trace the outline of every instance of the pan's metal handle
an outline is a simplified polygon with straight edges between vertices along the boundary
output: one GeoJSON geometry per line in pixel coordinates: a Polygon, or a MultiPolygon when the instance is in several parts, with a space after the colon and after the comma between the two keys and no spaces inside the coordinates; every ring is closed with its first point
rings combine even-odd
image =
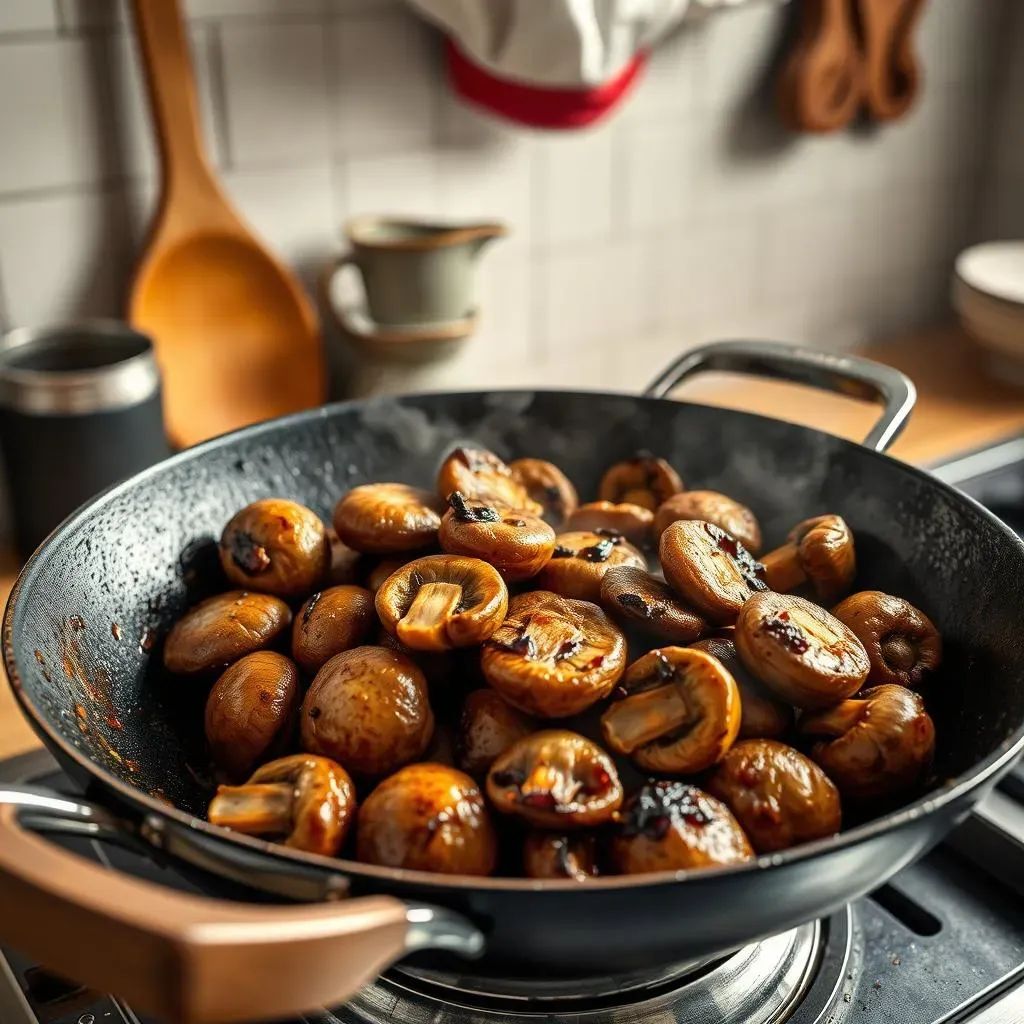
{"type": "Polygon", "coordinates": [[[36,787],[0,786],[0,940],[81,983],[122,996],[135,1007],[172,1023],[199,1024],[292,1017],[320,1006],[338,1005],[396,960],[417,949],[446,949],[471,958],[483,952],[484,936],[473,924],[449,910],[381,896],[314,904],[253,905],[196,896],[106,869],[52,844],[29,830],[36,828],[104,837],[132,828],[101,807],[36,787]]]}
{"type": "Polygon", "coordinates": [[[663,398],[685,380],[701,372],[731,372],[801,383],[839,394],[884,403],[884,409],[880,418],[863,442],[865,446],[881,452],[886,450],[902,431],[916,401],[916,391],[910,379],[897,370],[873,361],[853,356],[832,354],[769,341],[730,340],[708,344],[685,353],[668,366],[642,393],[647,397],[663,398]]]}

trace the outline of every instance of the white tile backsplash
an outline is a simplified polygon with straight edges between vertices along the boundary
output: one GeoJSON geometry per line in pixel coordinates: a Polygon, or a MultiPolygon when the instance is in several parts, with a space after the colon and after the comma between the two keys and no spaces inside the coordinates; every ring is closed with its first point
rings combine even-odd
{"type": "Polygon", "coordinates": [[[419,152],[353,157],[343,163],[340,176],[344,183],[347,208],[361,213],[436,218],[443,216],[440,186],[440,172],[438,154],[434,151],[426,150],[419,152]]]}
{"type": "Polygon", "coordinates": [[[0,35],[11,33],[53,30],[59,25],[55,0],[4,0],[0,7],[0,35]]]}
{"type": "Polygon", "coordinates": [[[622,149],[621,160],[624,167],[624,188],[617,198],[615,214],[626,233],[641,233],[676,228],[695,215],[701,199],[696,188],[704,156],[700,151],[698,134],[678,130],[672,121],[626,123],[616,126],[615,145],[622,149]]]}

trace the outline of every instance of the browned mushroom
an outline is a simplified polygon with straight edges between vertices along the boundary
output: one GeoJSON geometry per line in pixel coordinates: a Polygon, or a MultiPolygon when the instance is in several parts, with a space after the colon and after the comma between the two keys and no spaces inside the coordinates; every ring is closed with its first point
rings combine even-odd
{"type": "Polygon", "coordinates": [[[545,718],[564,718],[581,712],[609,694],[624,671],[626,660],[626,640],[620,629],[611,622],[599,607],[588,602],[566,599],[547,591],[530,591],[512,598],[504,623],[484,645],[481,664],[485,678],[510,704],[530,714],[545,718]]]}
{"type": "Polygon", "coordinates": [[[800,732],[810,736],[835,737],[815,742],[811,752],[813,758],[837,785],[844,798],[859,800],[904,795],[918,786],[932,764],[936,730],[920,695],[902,686],[888,684],[866,689],[854,699],[846,700],[828,709],[800,717],[800,732]]]}
{"type": "Polygon", "coordinates": [[[789,592],[809,581],[818,599],[831,605],[849,590],[856,573],[855,549],[853,535],[845,521],[839,515],[826,515],[803,521],[790,531],[787,544],[765,555],[762,560],[765,580],[771,589],[780,592],[789,592]]]}
{"type": "Polygon", "coordinates": [[[718,761],[736,740],[741,714],[740,697],[735,681],[719,661],[693,648],[666,647],[649,652],[631,665],[623,677],[615,700],[601,717],[601,729],[606,744],[617,753],[629,756],[639,767],[648,771],[687,774],[702,771],[718,761]]]}
{"type": "Polygon", "coordinates": [[[494,502],[514,510],[523,510],[539,516],[543,510],[542,506],[530,497],[526,487],[514,477],[510,468],[493,453],[482,449],[459,447],[446,458],[439,471],[437,481],[437,493],[446,501],[451,494],[457,491],[466,496],[468,500],[494,502]]]}
{"type": "Polygon", "coordinates": [[[601,603],[610,614],[625,625],[635,627],[648,634],[672,643],[682,645],[689,644],[709,629],[708,624],[695,610],[691,608],[665,583],[644,570],[631,566],[616,566],[606,572],[601,579],[601,603]]]}
{"type": "Polygon", "coordinates": [[[538,517],[524,511],[514,511],[492,504],[470,503],[461,492],[456,491],[448,498],[450,507],[443,517],[439,535],[440,547],[447,553],[479,558],[494,566],[506,581],[520,581],[534,576],[550,558],[555,545],[555,530],[538,517]]]}
{"type": "Polygon", "coordinates": [[[596,851],[596,840],[593,834],[582,834],[534,831],[527,835],[524,846],[523,866],[527,877],[538,879],[569,879],[582,882],[598,874],[596,851]]]}
{"type": "Polygon", "coordinates": [[[292,656],[302,669],[313,674],[332,656],[362,643],[376,620],[372,593],[364,588],[350,585],[341,585],[313,594],[304,604],[294,620],[292,634],[292,656]]]}
{"type": "Polygon", "coordinates": [[[737,540],[755,556],[761,549],[762,539],[759,524],[753,512],[745,506],[723,494],[714,491],[696,490],[682,492],[669,498],[658,508],[653,521],[653,535],[657,540],[671,523],[681,520],[699,520],[714,524],[737,540]]]}
{"type": "Polygon", "coordinates": [[[841,823],[840,797],[835,785],[815,763],[788,745],[766,739],[751,739],[737,742],[719,764],[706,783],[709,792],[725,802],[740,823],[757,853],[769,853],[832,835],[839,831],[841,823]]]}
{"type": "Polygon", "coordinates": [[[535,721],[510,705],[494,690],[485,688],[474,691],[467,695],[462,711],[456,745],[456,763],[459,768],[475,778],[485,778],[494,760],[520,739],[537,730],[535,721]]]}
{"type": "Polygon", "coordinates": [[[555,829],[587,827],[609,821],[622,803],[623,792],[614,763],[602,749],[585,737],[566,730],[543,730],[519,740],[492,764],[487,781],[487,793],[494,806],[503,813],[515,815],[540,828],[555,829]]]}
{"type": "Polygon", "coordinates": [[[290,659],[274,652],[260,651],[245,656],[228,668],[215,683],[208,696],[205,709],[205,733],[212,758],[233,781],[246,778],[258,763],[283,752],[290,739],[299,700],[299,680],[297,668],[290,659]]]}
{"type": "Polygon", "coordinates": [[[525,488],[530,498],[542,507],[541,517],[556,529],[562,529],[566,520],[578,506],[578,495],[572,483],[558,467],[548,461],[532,458],[521,458],[508,464],[513,478],[525,488]]]}
{"type": "Polygon", "coordinates": [[[937,628],[925,614],[905,600],[879,591],[865,591],[851,595],[833,609],[832,614],[854,632],[866,649],[871,666],[867,680],[872,685],[893,684],[916,689],[940,666],[942,658],[942,642],[937,628]]]}
{"type": "Polygon", "coordinates": [[[689,603],[715,624],[728,625],[734,623],[741,608],[753,593],[765,590],[761,566],[738,540],[713,524],[698,520],[678,520],[667,527],[661,536],[659,549],[663,572],[669,584],[689,603]]]}
{"type": "Polygon", "coordinates": [[[456,652],[449,650],[430,652],[415,650],[408,647],[390,633],[382,624],[373,639],[375,645],[399,652],[408,657],[420,668],[429,684],[447,688],[457,671],[456,660],[456,652]]]}
{"type": "Polygon", "coordinates": [[[630,797],[618,816],[618,829],[611,843],[611,857],[616,869],[623,874],[634,874],[727,866],[750,861],[754,855],[743,830],[725,805],[692,785],[677,781],[660,780],[647,783],[630,797]]]}
{"type": "Polygon", "coordinates": [[[711,637],[689,645],[694,649],[702,651],[720,661],[733,677],[740,693],[741,715],[738,739],[757,738],[780,738],[790,730],[794,723],[794,711],[791,705],[781,700],[749,672],[741,660],[731,637],[711,637]]]}
{"type": "Polygon", "coordinates": [[[403,566],[414,559],[404,558],[385,558],[378,562],[367,575],[366,584],[367,588],[375,595],[386,580],[403,566]]]}
{"type": "Polygon", "coordinates": [[[654,515],[650,510],[639,505],[627,503],[614,504],[605,500],[582,505],[569,517],[565,528],[566,532],[590,532],[605,536],[620,535],[636,547],[647,547],[650,542],[654,515]]]}
{"type": "Polygon", "coordinates": [[[290,625],[292,617],[289,607],[281,600],[270,595],[237,591],[230,591],[204,600],[184,614],[172,628],[166,639],[163,655],[165,667],[174,674],[195,674],[222,669],[243,656],[268,646],[290,625]]]}
{"type": "Polygon", "coordinates": [[[643,451],[630,459],[616,464],[606,471],[600,483],[599,496],[601,500],[616,503],[629,503],[639,505],[653,512],[671,496],[683,490],[683,483],[677,472],[663,459],[643,451]]]}
{"type": "Polygon", "coordinates": [[[423,549],[436,541],[444,506],[432,492],[400,483],[380,483],[356,486],[337,503],[333,518],[334,527],[343,542],[357,551],[376,554],[398,553],[423,549]]]}
{"type": "Polygon", "coordinates": [[[207,815],[211,823],[246,834],[276,840],[291,848],[326,856],[336,856],[342,845],[356,813],[356,796],[350,777],[341,766],[327,758],[303,754],[296,754],[273,761],[259,768],[244,785],[235,787],[220,786],[210,805],[207,815]]]}
{"type": "Polygon", "coordinates": [[[219,547],[221,565],[229,581],[236,586],[254,589],[285,598],[301,596],[308,593],[321,583],[329,567],[330,552],[324,524],[313,511],[294,501],[272,498],[254,502],[239,511],[223,529],[219,547]]]}
{"type": "Polygon", "coordinates": [[[325,580],[331,586],[354,584],[358,582],[361,569],[363,555],[343,543],[332,526],[325,529],[329,548],[329,565],[325,580]]]}
{"type": "Polygon", "coordinates": [[[570,532],[557,535],[552,557],[535,578],[535,585],[540,589],[549,590],[565,597],[599,603],[601,579],[606,571],[616,565],[629,565],[646,569],[646,558],[621,536],[604,536],[590,532],[570,532]]]}
{"type": "Polygon", "coordinates": [[[376,593],[375,606],[382,624],[405,645],[415,650],[432,651],[476,645],[491,636],[504,619],[508,603],[507,587],[496,569],[480,559],[453,555],[437,555],[417,559],[405,565],[388,578],[376,593]]]}
{"type": "Polygon", "coordinates": [[[494,829],[479,788],[471,778],[454,768],[434,763],[420,763],[407,766],[380,783],[366,799],[359,810],[357,834],[357,857],[359,861],[391,867],[451,874],[485,876],[493,872],[497,857],[497,843],[494,829]]]}
{"type": "Polygon", "coordinates": [[[743,606],[736,624],[735,643],[740,657],[747,668],[781,698],[800,708],[817,708],[833,704],[855,693],[865,682],[870,666],[867,654],[861,642],[849,628],[818,605],[797,596],[762,592],[754,596],[743,606]]]}
{"type": "Polygon", "coordinates": [[[334,655],[318,672],[303,701],[300,720],[301,742],[304,750],[335,759],[354,772],[367,775],[384,775],[422,756],[430,742],[434,727],[434,718],[423,673],[411,660],[398,652],[379,647],[360,647],[334,655]]]}

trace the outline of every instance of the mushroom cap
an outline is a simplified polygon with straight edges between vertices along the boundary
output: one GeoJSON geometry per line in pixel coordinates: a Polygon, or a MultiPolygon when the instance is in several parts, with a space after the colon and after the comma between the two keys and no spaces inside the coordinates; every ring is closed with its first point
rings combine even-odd
{"type": "Polygon", "coordinates": [[[445,505],[432,492],[400,483],[377,483],[357,486],[344,495],[335,507],[333,519],[334,527],[343,542],[357,551],[375,554],[386,554],[420,550],[435,542],[445,505]]]}
{"type": "Polygon", "coordinates": [[[568,519],[565,528],[566,532],[588,532],[602,534],[618,534],[637,547],[647,547],[650,542],[654,514],[644,506],[628,503],[617,504],[607,501],[598,501],[580,505],[568,519]]]}
{"type": "Polygon", "coordinates": [[[604,573],[601,580],[601,604],[614,618],[626,625],[633,626],[646,633],[676,644],[689,644],[709,629],[708,623],[664,582],[643,569],[634,566],[622,565],[613,567],[604,573]]]}
{"type": "Polygon", "coordinates": [[[801,567],[811,583],[819,599],[826,603],[833,603],[849,590],[856,574],[856,560],[853,534],[844,520],[839,515],[825,515],[806,520],[798,524],[789,533],[789,542],[796,544],[801,567]]]}
{"type": "Polygon", "coordinates": [[[510,705],[494,690],[486,688],[473,691],[467,695],[463,706],[456,746],[457,766],[471,776],[484,778],[496,758],[520,739],[537,730],[537,722],[510,705]]]}
{"type": "Polygon", "coordinates": [[[549,461],[533,458],[521,458],[508,463],[513,478],[526,489],[529,497],[541,507],[541,517],[556,529],[560,529],[579,504],[578,494],[573,484],[559,468],[549,461]]]}
{"type": "Polygon", "coordinates": [[[362,557],[361,553],[349,547],[342,542],[335,529],[331,526],[326,528],[326,533],[329,549],[329,565],[325,580],[327,584],[333,586],[349,584],[356,584],[359,580],[362,564],[362,557]]]}
{"type": "Polygon", "coordinates": [[[673,495],[660,505],[655,514],[652,528],[655,539],[659,539],[666,528],[673,522],[681,520],[699,520],[714,524],[736,539],[755,556],[760,552],[762,543],[761,531],[755,515],[749,508],[719,492],[704,490],[692,490],[673,495]]]}
{"type": "Polygon", "coordinates": [[[375,595],[385,581],[402,567],[415,559],[404,557],[382,558],[367,574],[366,583],[367,588],[375,595]]]}
{"type": "Polygon", "coordinates": [[[599,603],[601,579],[606,571],[616,565],[630,565],[646,569],[647,563],[643,555],[623,538],[616,536],[604,536],[586,531],[575,531],[558,534],[551,558],[534,580],[538,588],[555,592],[564,597],[599,603]]]}
{"type": "Polygon", "coordinates": [[[679,475],[666,460],[654,456],[649,453],[639,453],[632,458],[615,464],[606,471],[601,480],[599,490],[599,500],[615,503],[630,503],[639,505],[653,512],[671,496],[683,490],[683,483],[679,475]]]}
{"type": "Polygon", "coordinates": [[[443,463],[439,471],[436,485],[439,496],[446,501],[452,493],[458,491],[471,500],[495,502],[511,509],[526,511],[539,516],[543,510],[542,506],[531,499],[525,486],[515,478],[509,466],[495,454],[484,449],[460,447],[450,453],[443,463]]]}
{"type": "Polygon", "coordinates": [[[592,834],[577,834],[566,832],[535,831],[529,832],[524,843],[523,862],[525,876],[536,879],[571,879],[582,882],[598,874],[596,844],[596,837],[592,834]]]}
{"type": "Polygon", "coordinates": [[[362,586],[342,585],[329,588],[312,595],[303,605],[293,622],[292,635],[292,655],[301,668],[308,673],[314,673],[332,656],[362,643],[376,621],[373,595],[362,586]]]}

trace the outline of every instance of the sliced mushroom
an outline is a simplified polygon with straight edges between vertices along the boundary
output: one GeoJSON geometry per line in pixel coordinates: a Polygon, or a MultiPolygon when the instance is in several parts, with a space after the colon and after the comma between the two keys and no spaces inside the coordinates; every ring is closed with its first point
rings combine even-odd
{"type": "Polygon", "coordinates": [[[677,781],[660,780],[647,783],[630,797],[618,816],[618,828],[611,844],[611,857],[616,869],[622,874],[634,874],[728,866],[750,861],[754,854],[743,830],[725,805],[692,785],[677,781]]]}
{"type": "Polygon", "coordinates": [[[601,716],[601,729],[605,742],[615,752],[630,757],[641,768],[648,771],[687,774],[702,771],[718,761],[735,741],[741,718],[740,696],[734,679],[719,661],[693,648],[665,647],[650,652],[633,663],[626,672],[616,693],[617,698],[601,716]]]}
{"type": "Polygon", "coordinates": [[[453,874],[485,876],[493,872],[497,858],[497,843],[494,829],[481,792],[474,780],[456,769],[437,763],[420,763],[407,766],[380,783],[366,799],[359,810],[356,851],[358,860],[388,867],[453,874]]]}
{"type": "Polygon", "coordinates": [[[682,520],[698,520],[712,523],[733,537],[755,556],[760,551],[762,542],[760,527],[754,514],[750,509],[725,495],[715,491],[697,490],[683,492],[672,496],[659,506],[653,521],[653,534],[657,540],[671,523],[682,520]]]}
{"type": "Polygon", "coordinates": [[[932,763],[935,741],[934,726],[920,695],[902,686],[888,684],[865,689],[857,698],[846,700],[828,709],[800,717],[800,731],[807,736],[836,737],[815,742],[811,752],[813,758],[836,784],[844,797],[859,801],[904,795],[921,784],[932,763]]]}
{"type": "Polygon", "coordinates": [[[864,591],[850,596],[832,610],[832,614],[855,633],[866,649],[871,666],[867,681],[873,685],[894,684],[917,690],[939,666],[942,659],[942,642],[937,628],[925,614],[905,600],[879,591],[864,591]]]}
{"type": "Polygon", "coordinates": [[[456,745],[456,763],[459,768],[475,778],[484,778],[496,758],[502,754],[517,741],[537,730],[537,723],[531,718],[514,708],[492,689],[480,689],[470,693],[464,702],[456,745]]]}
{"type": "Polygon", "coordinates": [[[662,569],[669,584],[689,603],[699,611],[711,622],[721,625],[733,625],[741,608],[753,593],[765,590],[761,566],[738,540],[713,524],[698,520],[678,520],[667,527],[661,536],[659,547],[662,569]]]}
{"type": "Polygon", "coordinates": [[[244,785],[235,787],[220,786],[208,809],[208,818],[211,823],[240,833],[272,839],[292,848],[325,856],[334,856],[339,852],[355,815],[357,798],[350,777],[341,766],[327,758],[303,754],[296,754],[273,761],[259,768],[244,785]]]}
{"type": "Polygon", "coordinates": [[[456,449],[446,458],[439,471],[437,481],[437,493],[446,501],[452,493],[458,491],[471,500],[497,503],[514,510],[526,511],[539,516],[543,510],[542,506],[531,498],[526,488],[513,474],[509,466],[493,453],[482,449],[461,447],[456,449]]]}
{"type": "Polygon", "coordinates": [[[524,846],[524,871],[527,877],[538,879],[570,879],[581,882],[598,875],[595,837],[591,834],[581,834],[534,831],[527,835],[524,846]]]}
{"type": "Polygon", "coordinates": [[[754,596],[743,606],[736,624],[735,643],[740,657],[747,668],[779,697],[800,708],[818,708],[833,704],[855,693],[865,682],[870,666],[868,655],[857,636],[845,625],[818,605],[797,596],[762,592],[754,596]]]}
{"type": "Polygon", "coordinates": [[[620,629],[595,604],[563,598],[547,591],[531,591],[512,598],[504,623],[484,645],[481,666],[486,679],[510,704],[532,715],[544,718],[564,718],[581,712],[609,694],[624,671],[626,662],[626,640],[620,629]]]}
{"type": "Polygon", "coordinates": [[[376,610],[383,626],[412,650],[435,651],[476,645],[491,636],[504,619],[508,603],[507,587],[496,569],[480,559],[453,555],[436,555],[414,560],[395,572],[377,591],[375,601],[376,610]]]}
{"type": "Polygon", "coordinates": [[[599,499],[615,503],[629,503],[641,506],[653,512],[665,501],[673,495],[683,491],[683,482],[678,474],[667,461],[644,452],[611,467],[604,475],[600,483],[599,499]]]}
{"type": "Polygon", "coordinates": [[[370,646],[357,648],[335,655],[319,670],[303,701],[300,720],[301,742],[304,750],[337,760],[351,771],[365,775],[384,775],[422,756],[430,742],[434,728],[434,716],[429,702],[426,682],[421,671],[410,659],[395,651],[370,646]]]}
{"type": "Polygon", "coordinates": [[[303,670],[313,674],[332,656],[363,643],[376,620],[372,593],[362,587],[344,585],[330,588],[312,595],[302,607],[293,622],[292,637],[292,656],[303,670]]]}
{"type": "Polygon", "coordinates": [[[343,542],[357,551],[375,554],[385,554],[421,550],[436,541],[444,506],[432,492],[399,483],[381,483],[356,486],[337,503],[333,518],[334,527],[343,542]]]}
{"type": "Polygon", "coordinates": [[[164,666],[172,673],[190,675],[222,669],[245,655],[269,646],[291,623],[292,615],[287,603],[271,595],[238,591],[230,591],[203,601],[185,613],[168,634],[163,651],[164,666]]]}
{"type": "Polygon", "coordinates": [[[487,781],[487,793],[493,804],[502,813],[515,815],[540,828],[555,829],[587,827],[609,821],[622,803],[623,792],[614,763],[600,747],[584,737],[566,730],[544,730],[519,740],[492,764],[487,781]]]}
{"type": "Polygon", "coordinates": [[[790,746],[768,739],[751,739],[737,742],[719,764],[706,783],[706,789],[729,807],[758,853],[769,853],[836,834],[841,826],[840,797],[835,785],[816,764],[790,746]]]}
{"type": "Polygon", "coordinates": [[[780,592],[789,592],[809,581],[820,601],[829,604],[835,602],[849,590],[856,573],[855,549],[853,535],[845,521],[839,515],[826,515],[803,521],[790,531],[788,543],[764,556],[764,578],[771,589],[780,592]]]}
{"type": "Polygon", "coordinates": [[[690,607],[665,583],[644,570],[631,566],[616,566],[606,572],[601,579],[601,604],[611,615],[626,626],[633,626],[648,634],[678,645],[690,644],[709,629],[708,623],[690,607]]]}
{"type": "Polygon", "coordinates": [[[359,580],[363,557],[360,552],[354,550],[343,543],[332,526],[325,529],[329,548],[329,565],[325,582],[332,586],[352,584],[356,584],[359,580]]]}
{"type": "Polygon", "coordinates": [[[329,567],[330,552],[324,524],[313,511],[293,501],[273,498],[254,502],[239,511],[224,528],[219,547],[221,565],[229,581],[236,586],[254,589],[284,598],[297,597],[308,593],[321,583],[329,567]]]}
{"type": "Polygon", "coordinates": [[[591,532],[569,532],[557,535],[552,557],[535,578],[535,585],[540,589],[549,590],[565,597],[599,603],[601,578],[614,565],[630,565],[646,570],[646,558],[620,535],[604,536],[591,532]]]}
{"type": "Polygon", "coordinates": [[[639,505],[627,503],[614,504],[605,500],[582,505],[570,516],[566,526],[566,532],[589,532],[604,536],[621,536],[639,549],[650,544],[654,515],[650,510],[639,505]]]}
{"type": "Polygon", "coordinates": [[[526,489],[529,497],[541,507],[540,516],[557,530],[563,528],[566,521],[579,504],[576,489],[566,475],[554,464],[545,460],[530,458],[522,458],[509,463],[512,477],[526,489]]]}

